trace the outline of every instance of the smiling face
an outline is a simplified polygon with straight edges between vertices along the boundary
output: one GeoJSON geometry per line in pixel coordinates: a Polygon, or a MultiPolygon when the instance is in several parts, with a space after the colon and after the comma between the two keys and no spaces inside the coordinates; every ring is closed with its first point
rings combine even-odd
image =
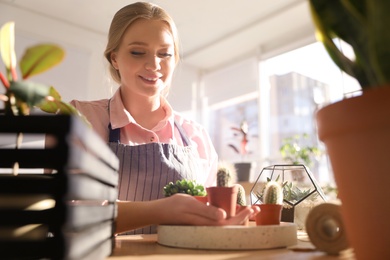
{"type": "Polygon", "coordinates": [[[161,91],[170,84],[175,66],[175,60],[174,41],[169,27],[165,22],[158,20],[138,19],[129,26],[124,33],[118,49],[111,53],[111,59],[112,65],[119,72],[121,80],[121,86],[122,94],[129,95],[127,94],[142,96],[152,97],[160,95],[161,91]]]}

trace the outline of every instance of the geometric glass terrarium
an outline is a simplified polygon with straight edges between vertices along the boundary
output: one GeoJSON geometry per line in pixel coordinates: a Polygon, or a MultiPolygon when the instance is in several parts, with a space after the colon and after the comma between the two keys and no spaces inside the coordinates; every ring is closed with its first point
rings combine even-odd
{"type": "Polygon", "coordinates": [[[283,191],[283,198],[282,222],[293,222],[297,225],[298,229],[304,229],[306,217],[310,210],[315,206],[326,201],[325,196],[322,190],[308,168],[302,164],[297,165],[289,164],[283,164],[264,167],[258,176],[251,190],[250,194],[251,204],[254,205],[263,203],[262,198],[265,185],[268,181],[277,181],[282,185],[283,191]]]}

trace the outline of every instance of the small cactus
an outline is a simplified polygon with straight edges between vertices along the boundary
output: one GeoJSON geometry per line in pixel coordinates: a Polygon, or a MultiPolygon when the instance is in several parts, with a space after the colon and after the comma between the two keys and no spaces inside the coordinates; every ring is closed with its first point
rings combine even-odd
{"type": "Polygon", "coordinates": [[[281,186],[278,182],[272,181],[268,181],[265,187],[263,199],[263,203],[266,204],[282,204],[283,202],[283,190],[281,186]]]}
{"type": "MultiPolygon", "coordinates": [[[[233,183],[235,183],[236,179],[236,171],[235,167],[231,164],[226,162],[219,162],[218,166],[217,177],[217,186],[220,187],[228,187],[233,186],[233,183]]],[[[242,185],[238,184],[234,184],[234,185],[238,186],[237,200],[237,204],[242,206],[246,206],[246,202],[245,191],[242,185]]]]}
{"type": "Polygon", "coordinates": [[[217,186],[220,187],[228,187],[230,182],[230,175],[229,171],[228,171],[224,168],[219,168],[217,174],[217,186]]]}
{"type": "Polygon", "coordinates": [[[238,186],[237,200],[237,204],[241,206],[246,206],[246,203],[245,190],[242,185],[238,184],[234,184],[237,186],[238,186]]]}
{"type": "Polygon", "coordinates": [[[228,163],[224,162],[220,162],[218,165],[217,176],[217,186],[220,187],[226,187],[233,186],[231,185],[235,182],[235,178],[236,174],[234,166],[233,166],[228,163]]]}

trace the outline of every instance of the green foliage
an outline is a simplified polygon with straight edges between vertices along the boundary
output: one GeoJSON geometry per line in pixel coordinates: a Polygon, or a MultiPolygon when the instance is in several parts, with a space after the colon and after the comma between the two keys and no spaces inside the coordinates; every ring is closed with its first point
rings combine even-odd
{"type": "Polygon", "coordinates": [[[65,55],[64,51],[58,46],[50,44],[41,44],[39,45],[33,46],[27,49],[26,50],[22,58],[20,63],[20,67],[22,74],[23,79],[26,79],[30,77],[41,73],[55,66],[60,63],[63,59],[65,55]]]}
{"type": "MultiPolygon", "coordinates": [[[[283,186],[283,190],[284,200],[291,202],[296,202],[307,196],[311,193],[311,189],[309,189],[303,190],[298,187],[294,185],[290,182],[285,182],[283,186]]],[[[313,198],[314,200],[317,195],[317,192],[314,196],[313,194],[313,198]]]]}
{"type": "MultiPolygon", "coordinates": [[[[14,29],[15,25],[14,22],[8,22],[0,28],[0,51],[2,59],[6,69],[5,75],[0,72],[0,80],[6,90],[5,94],[0,94],[0,98],[4,103],[4,111],[0,111],[2,114],[11,115],[29,115],[32,107],[37,107],[46,112],[52,113],[71,114],[75,114],[81,116],[77,110],[72,105],[61,100],[61,96],[53,87],[26,81],[24,81],[30,77],[43,72],[61,63],[65,55],[64,50],[59,46],[52,44],[39,44],[31,47],[26,50],[20,62],[20,68],[23,80],[18,80],[18,76],[16,72],[16,65],[17,61],[14,47],[15,37],[14,29]]],[[[82,117],[87,124],[89,122],[83,117],[82,117]]]]}
{"type": "Polygon", "coordinates": [[[285,161],[294,165],[303,164],[309,167],[312,165],[312,159],[316,156],[320,155],[320,151],[317,147],[311,146],[304,146],[300,144],[305,140],[303,139],[308,139],[307,133],[302,135],[295,135],[291,137],[283,139],[282,144],[279,150],[282,156],[285,161]]]}
{"type": "Polygon", "coordinates": [[[264,197],[263,203],[266,204],[282,204],[283,202],[283,191],[281,186],[278,182],[274,181],[269,181],[268,183],[267,181],[264,191],[263,199],[264,197]]]}
{"type": "MultiPolygon", "coordinates": [[[[309,195],[312,191],[311,189],[304,189],[306,190],[301,189],[295,185],[291,182],[286,181],[282,184],[278,184],[282,186],[283,200],[291,203],[300,201],[303,198],[309,195]]],[[[265,189],[268,183],[271,182],[271,179],[267,177],[267,182],[262,192],[257,192],[256,195],[259,200],[263,202],[264,202],[265,198],[265,189]]],[[[314,200],[318,197],[318,193],[313,194],[315,195],[310,196],[310,200],[314,200]]],[[[278,183],[280,176],[278,176],[274,182],[278,183]]]]}
{"type": "Polygon", "coordinates": [[[16,55],[14,49],[14,43],[15,39],[14,34],[14,23],[12,22],[8,22],[10,23],[7,23],[1,28],[0,33],[0,53],[5,66],[7,71],[8,76],[11,72],[11,68],[14,68],[16,65],[16,55]]]}
{"type": "Polygon", "coordinates": [[[203,185],[195,183],[197,182],[193,180],[188,180],[182,179],[184,180],[177,180],[175,183],[171,182],[164,186],[163,190],[165,198],[173,195],[177,193],[181,193],[188,194],[194,196],[206,196],[207,194],[205,189],[203,185]]]}
{"type": "Polygon", "coordinates": [[[346,73],[357,79],[363,89],[378,87],[386,85],[390,86],[390,35],[388,32],[390,25],[390,18],[389,14],[390,6],[390,1],[385,0],[310,0],[310,9],[315,26],[317,39],[323,43],[328,53],[337,66],[346,73]],[[333,40],[334,38],[339,39],[349,44],[353,49],[355,56],[354,60],[348,59],[336,45],[333,40]]]}

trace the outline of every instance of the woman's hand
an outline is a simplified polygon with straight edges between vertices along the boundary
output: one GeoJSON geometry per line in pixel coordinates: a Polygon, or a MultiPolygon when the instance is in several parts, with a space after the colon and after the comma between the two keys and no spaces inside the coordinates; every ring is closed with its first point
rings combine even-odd
{"type": "Polygon", "coordinates": [[[233,217],[226,219],[227,214],[224,210],[213,206],[209,206],[197,200],[192,196],[185,194],[176,194],[166,198],[156,200],[141,202],[117,201],[118,211],[116,233],[120,233],[150,225],[158,225],[162,224],[169,225],[187,225],[210,226],[233,225],[238,225],[243,223],[248,219],[256,215],[260,210],[258,206],[248,206],[242,209],[233,217]]]}
{"type": "Polygon", "coordinates": [[[242,209],[233,217],[226,219],[226,213],[223,209],[212,206],[208,206],[198,201],[192,196],[184,194],[176,194],[170,197],[155,201],[157,203],[159,203],[158,207],[161,206],[160,217],[158,224],[187,225],[211,226],[230,225],[238,225],[243,223],[248,219],[256,215],[261,210],[256,206],[248,206],[242,209]]]}

